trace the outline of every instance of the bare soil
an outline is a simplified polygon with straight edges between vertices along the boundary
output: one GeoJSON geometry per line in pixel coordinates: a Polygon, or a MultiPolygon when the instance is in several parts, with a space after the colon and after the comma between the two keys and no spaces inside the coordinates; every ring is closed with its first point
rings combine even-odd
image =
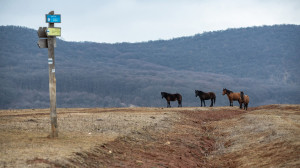
{"type": "Polygon", "coordinates": [[[0,110],[0,167],[300,167],[300,105],[270,105],[251,108],[247,111],[241,110],[237,107],[211,107],[157,108],[123,108],[57,109],[58,117],[59,137],[55,139],[49,139],[50,127],[50,120],[49,109],[4,110],[0,110]]]}

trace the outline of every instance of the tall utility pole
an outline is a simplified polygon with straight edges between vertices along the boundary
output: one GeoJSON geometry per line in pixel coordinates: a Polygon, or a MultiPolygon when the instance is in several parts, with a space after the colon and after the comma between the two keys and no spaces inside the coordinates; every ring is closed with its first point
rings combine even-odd
{"type": "Polygon", "coordinates": [[[54,27],[54,23],[61,23],[61,15],[54,14],[54,10],[48,13],[50,14],[46,14],[46,23],[49,23],[48,28],[46,27],[40,27],[38,31],[38,36],[42,39],[39,39],[38,44],[39,48],[48,48],[48,57],[49,77],[49,86],[50,106],[50,112],[51,126],[51,130],[50,137],[53,138],[58,137],[57,112],[56,114],[56,88],[55,67],[55,62],[54,47],[56,47],[56,36],[60,36],[61,34],[61,28],[56,28],[54,27]]]}

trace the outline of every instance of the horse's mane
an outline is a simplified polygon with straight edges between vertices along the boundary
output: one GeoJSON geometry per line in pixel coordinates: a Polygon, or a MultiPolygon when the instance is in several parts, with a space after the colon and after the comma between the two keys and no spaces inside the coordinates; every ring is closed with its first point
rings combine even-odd
{"type": "Polygon", "coordinates": [[[195,91],[198,93],[205,93],[203,91],[197,90],[195,91]]]}
{"type": "Polygon", "coordinates": [[[226,89],[227,92],[232,93],[233,93],[233,91],[226,89]]]}
{"type": "Polygon", "coordinates": [[[168,96],[170,94],[166,92],[161,92],[161,95],[164,96],[168,96]]]}

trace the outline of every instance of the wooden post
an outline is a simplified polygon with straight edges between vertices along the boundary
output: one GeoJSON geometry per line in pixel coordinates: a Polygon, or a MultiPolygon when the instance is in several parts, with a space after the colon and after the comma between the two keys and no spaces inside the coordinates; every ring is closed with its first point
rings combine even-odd
{"type": "MultiPolygon", "coordinates": [[[[56,103],[56,87],[55,68],[55,63],[54,46],[55,36],[49,36],[48,39],[48,57],[49,75],[49,86],[50,104],[50,110],[51,126],[51,130],[50,137],[53,138],[58,137],[58,127],[57,122],[56,103]]],[[[54,27],[54,23],[49,23],[49,28],[53,28],[54,27]]],[[[50,15],[54,15],[54,11],[50,11],[52,12],[49,12],[50,15]]]]}

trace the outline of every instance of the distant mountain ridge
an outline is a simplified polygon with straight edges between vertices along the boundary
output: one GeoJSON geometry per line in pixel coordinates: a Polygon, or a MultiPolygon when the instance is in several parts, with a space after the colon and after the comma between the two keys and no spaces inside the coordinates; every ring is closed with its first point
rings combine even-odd
{"type": "MultiPolygon", "coordinates": [[[[165,106],[166,102],[160,98],[160,91],[177,92],[183,94],[183,106],[199,106],[199,100],[194,97],[193,90],[214,91],[217,95],[217,105],[228,105],[228,99],[220,94],[223,87],[236,91],[243,91],[250,96],[250,106],[261,105],[271,103],[300,103],[300,77],[299,73],[300,67],[300,25],[276,25],[272,26],[254,27],[202,33],[194,36],[137,43],[121,43],[111,44],[87,42],[68,42],[57,39],[57,48],[55,49],[56,61],[57,95],[57,107],[111,107],[134,106],[165,106]]],[[[8,26],[0,26],[0,77],[1,81],[0,88],[0,108],[49,108],[47,49],[39,49],[36,44],[38,39],[36,30],[29,29],[24,27],[8,26]]]]}

